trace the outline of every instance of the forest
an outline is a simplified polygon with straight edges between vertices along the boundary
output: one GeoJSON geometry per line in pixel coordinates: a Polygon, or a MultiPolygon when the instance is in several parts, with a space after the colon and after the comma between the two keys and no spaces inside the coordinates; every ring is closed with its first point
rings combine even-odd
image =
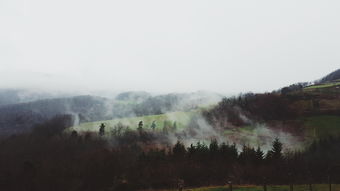
{"type": "Polygon", "coordinates": [[[177,188],[178,182],[183,182],[185,187],[194,187],[212,185],[224,185],[229,181],[238,184],[270,185],[291,184],[331,183],[340,183],[337,175],[340,171],[338,164],[340,157],[340,137],[330,137],[313,142],[307,149],[299,151],[285,151],[279,137],[273,141],[271,149],[265,152],[259,147],[254,148],[250,145],[237,145],[233,143],[220,143],[213,139],[209,143],[199,142],[193,143],[187,147],[179,141],[174,145],[168,145],[159,140],[165,137],[164,132],[155,132],[141,128],[136,131],[126,129],[109,135],[117,142],[114,146],[101,137],[105,134],[105,128],[101,128],[98,132],[79,133],[75,131],[68,133],[64,131],[72,122],[73,118],[69,115],[60,115],[45,123],[35,126],[33,131],[2,138],[0,144],[0,190],[30,190],[34,191],[47,190],[133,190],[148,189],[177,188]]]}

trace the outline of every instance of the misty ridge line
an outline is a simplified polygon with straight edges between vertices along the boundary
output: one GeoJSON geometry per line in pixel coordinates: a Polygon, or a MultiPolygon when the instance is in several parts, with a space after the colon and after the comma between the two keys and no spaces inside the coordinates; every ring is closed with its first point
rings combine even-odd
{"type": "MultiPolygon", "coordinates": [[[[26,115],[27,113],[37,119],[32,121],[33,124],[42,118],[47,119],[58,114],[62,114],[67,113],[77,115],[77,116],[81,122],[91,121],[106,120],[115,118],[141,116],[152,114],[159,114],[171,111],[184,110],[189,110],[197,107],[198,104],[208,104],[215,103],[220,99],[220,95],[200,93],[186,94],[170,94],[154,96],[145,92],[125,92],[127,93],[122,93],[116,96],[118,98],[109,99],[96,96],[79,96],[63,98],[52,98],[34,101],[32,102],[4,105],[0,106],[0,110],[2,110],[4,115],[3,118],[3,122],[10,121],[13,114],[16,112],[26,115]]],[[[27,124],[25,128],[29,128],[27,124]]]]}
{"type": "MultiPolygon", "coordinates": [[[[182,140],[187,146],[194,142],[200,141],[209,141],[213,138],[215,138],[220,142],[238,142],[241,144],[245,144],[246,140],[242,143],[237,140],[233,140],[220,134],[223,134],[217,131],[207,123],[205,119],[200,115],[197,119],[197,126],[191,134],[186,133],[179,137],[172,134],[168,135],[169,144],[175,144],[178,140],[182,140]],[[195,135],[193,137],[192,133],[195,135]]],[[[85,109],[90,113],[98,111],[100,108],[102,114],[107,119],[114,119],[109,117],[113,115],[113,107],[115,107],[115,103],[123,101],[126,99],[130,100],[132,95],[127,94],[128,98],[124,97],[124,93],[117,97],[120,99],[116,100],[104,99],[99,97],[83,96],[77,96],[77,98],[84,98],[85,102],[87,97],[92,100],[99,101],[93,105],[102,104],[97,110],[94,105],[90,107],[85,109]]],[[[56,100],[59,106],[64,105],[60,111],[69,114],[73,115],[75,119],[73,126],[79,125],[81,119],[87,121],[91,121],[91,119],[84,119],[81,113],[85,110],[73,110],[76,109],[72,105],[72,98],[58,98],[56,99],[41,100],[37,101],[40,105],[44,105],[49,103],[49,101],[56,100]]],[[[168,113],[170,109],[170,111],[179,111],[185,107],[189,107],[189,111],[194,108],[190,108],[191,105],[202,104],[203,101],[199,95],[200,94],[193,94],[193,95],[179,101],[175,99],[177,104],[172,105],[171,108],[167,107],[163,107],[157,108],[159,113],[168,113]]],[[[141,113],[137,113],[133,110],[129,110],[122,113],[119,109],[119,113],[114,113],[118,118],[123,117],[132,117],[141,116],[141,113]]],[[[216,98],[212,98],[213,101],[209,100],[206,102],[210,104],[215,103],[216,104],[220,97],[216,98]]],[[[264,142],[258,143],[260,145],[270,145],[272,140],[270,139],[264,142]]],[[[138,104],[142,102],[141,96],[137,96],[131,99],[137,100],[138,104]]],[[[166,114],[171,121],[176,121],[176,117],[166,114]]],[[[53,115],[57,115],[59,112],[53,112],[53,115]]],[[[148,94],[145,98],[151,98],[148,94]]],[[[29,103],[24,105],[29,106],[29,103]]],[[[44,111],[39,113],[45,113],[44,111]]]]}
{"type": "MultiPolygon", "coordinates": [[[[157,144],[162,143],[163,146],[172,145],[176,144],[178,141],[182,143],[187,147],[198,142],[207,143],[215,139],[219,143],[236,144],[236,148],[240,151],[244,145],[250,146],[259,147],[264,151],[269,151],[275,138],[279,138],[284,144],[284,148],[287,153],[291,150],[302,149],[304,144],[301,142],[300,138],[292,134],[281,129],[269,128],[266,124],[253,123],[253,129],[247,133],[243,133],[237,130],[234,131],[234,133],[226,135],[224,133],[225,127],[214,127],[209,124],[205,118],[201,115],[199,110],[188,116],[190,122],[187,124],[185,129],[180,129],[176,128],[173,130],[163,130],[166,128],[171,128],[171,124],[178,122],[178,118],[170,113],[165,113],[166,120],[162,121],[154,121],[151,123],[158,122],[156,133],[152,128],[152,124],[146,124],[143,118],[139,118],[135,123],[131,123],[131,121],[127,121],[116,119],[116,123],[105,123],[107,122],[92,123],[90,127],[83,128],[79,127],[72,128],[67,130],[68,132],[75,131],[84,135],[85,134],[90,132],[97,133],[102,125],[104,125],[106,130],[105,136],[103,138],[109,142],[111,146],[119,146],[117,144],[116,137],[112,135],[119,131],[124,131],[124,126],[126,131],[138,131],[138,123],[142,122],[144,126],[143,130],[147,133],[151,133],[151,134],[155,140],[152,144],[157,144]],[[170,126],[165,127],[165,122],[169,122],[170,126]]],[[[243,117],[248,123],[250,120],[243,116],[243,117]]]]}
{"type": "MultiPolygon", "coordinates": [[[[174,122],[179,121],[177,117],[168,113],[181,111],[188,112],[193,112],[196,114],[190,117],[189,124],[183,124],[189,129],[182,132],[175,132],[168,136],[169,144],[173,144],[181,139],[187,146],[191,142],[202,140],[208,141],[213,138],[220,142],[233,142],[242,145],[250,144],[267,147],[268,148],[274,137],[284,137],[285,145],[291,148],[295,146],[301,147],[302,144],[299,136],[293,134],[281,128],[270,127],[268,124],[249,118],[249,114],[245,113],[239,106],[232,106],[232,113],[225,113],[223,117],[225,122],[214,124],[202,115],[209,108],[216,108],[218,104],[223,104],[224,99],[229,99],[221,95],[214,93],[201,91],[192,93],[173,93],[161,95],[153,95],[149,93],[141,91],[137,92],[125,92],[117,94],[112,98],[106,98],[99,96],[76,96],[64,98],[56,98],[40,99],[51,95],[24,91],[22,90],[0,92],[5,98],[9,95],[17,95],[19,102],[23,100],[38,99],[37,101],[0,106],[0,110],[4,113],[0,118],[2,121],[0,130],[10,133],[10,131],[17,132],[28,130],[36,123],[40,123],[60,114],[71,114],[74,119],[72,127],[88,122],[139,117],[143,116],[160,115],[165,115],[167,120],[174,122]],[[236,121],[230,123],[229,118],[240,120],[238,123],[251,126],[248,132],[243,132],[239,125],[232,124],[236,121]],[[25,119],[30,119],[29,123],[25,123],[25,119]],[[14,117],[19,112],[19,118],[14,117]],[[11,127],[11,121],[15,122],[11,127]],[[226,134],[226,130],[232,132],[226,134]]],[[[281,94],[285,94],[292,91],[301,91],[301,89],[314,85],[312,83],[297,83],[271,92],[272,95],[281,94]]],[[[336,71],[314,83],[323,83],[322,81],[329,81],[336,77],[339,71],[336,71]]],[[[256,96],[256,94],[248,93],[230,97],[230,100],[243,99],[249,96],[256,96]]],[[[97,126],[93,122],[92,130],[96,131],[97,126]]],[[[135,127],[135,124],[122,124],[135,127]]]]}
{"type": "MultiPolygon", "coordinates": [[[[60,98],[35,101],[40,105],[45,105],[41,111],[35,109],[39,115],[46,115],[46,113],[52,113],[45,120],[53,116],[64,113],[74,115],[74,122],[72,126],[77,126],[82,122],[88,122],[96,120],[107,120],[119,118],[134,117],[155,114],[166,114],[170,120],[177,121],[177,119],[166,113],[173,111],[188,111],[199,108],[198,105],[215,105],[221,100],[222,96],[203,92],[187,94],[171,94],[152,96],[145,92],[126,92],[118,95],[113,99],[89,96],[80,96],[65,98],[60,98]],[[47,105],[51,102],[59,105],[53,108],[51,111],[47,105]],[[75,102],[83,106],[88,104],[90,102],[94,102],[88,106],[90,107],[84,107],[76,108],[75,102]],[[156,101],[163,100],[161,99],[169,97],[170,101],[165,103],[156,101]],[[152,111],[146,112],[149,106],[154,107],[154,104],[158,106],[152,111]],[[146,107],[138,108],[139,106],[150,102],[150,105],[146,104],[146,107]],[[153,103],[153,102],[160,103],[159,105],[153,103]],[[132,99],[134,103],[130,103],[132,99]]],[[[296,143],[296,138],[288,133],[280,132],[276,130],[271,130],[266,127],[257,128],[257,124],[253,135],[248,135],[244,138],[238,139],[231,135],[227,136],[223,135],[223,131],[214,128],[201,116],[197,115],[195,123],[197,128],[191,129],[191,133],[185,133],[180,136],[176,136],[175,134],[169,134],[167,137],[168,143],[174,145],[179,139],[187,146],[194,142],[200,141],[209,141],[214,138],[221,142],[234,142],[240,145],[249,144],[255,144],[269,148],[269,146],[274,139],[269,137],[276,137],[280,135],[283,137],[290,137],[285,145],[290,146],[292,142],[296,143]],[[264,139],[264,141],[259,141],[259,139],[264,139]]],[[[31,103],[25,103],[27,104],[22,104],[23,110],[28,109],[31,103]]],[[[248,122],[250,121],[240,113],[240,118],[248,122]]],[[[93,127],[95,130],[97,127],[93,127]]]]}

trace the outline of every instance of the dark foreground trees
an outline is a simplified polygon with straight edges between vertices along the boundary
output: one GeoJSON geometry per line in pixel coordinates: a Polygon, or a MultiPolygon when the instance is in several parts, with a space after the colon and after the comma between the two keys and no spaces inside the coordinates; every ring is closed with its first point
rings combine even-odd
{"type": "Polygon", "coordinates": [[[153,131],[140,133],[132,131],[116,132],[112,138],[118,139],[113,146],[96,133],[78,133],[74,131],[69,133],[62,133],[68,118],[65,116],[54,119],[53,123],[48,122],[39,126],[36,130],[29,134],[16,135],[0,141],[0,190],[31,190],[37,191],[44,190],[55,191],[80,190],[84,191],[89,190],[117,190],[121,191],[154,188],[172,188],[178,185],[179,180],[183,181],[185,186],[223,185],[229,180],[241,184],[261,184],[265,181],[269,184],[287,184],[293,180],[296,183],[327,183],[329,174],[333,176],[332,180],[338,183],[336,166],[340,160],[340,138],[331,138],[313,143],[311,147],[304,152],[296,153],[282,153],[282,145],[278,138],[273,142],[272,149],[268,152],[247,145],[239,146],[233,144],[219,143],[213,139],[209,144],[200,142],[187,146],[178,141],[174,146],[160,146],[154,142],[162,136],[153,131]],[[59,124],[57,127],[51,124],[59,124]]]}

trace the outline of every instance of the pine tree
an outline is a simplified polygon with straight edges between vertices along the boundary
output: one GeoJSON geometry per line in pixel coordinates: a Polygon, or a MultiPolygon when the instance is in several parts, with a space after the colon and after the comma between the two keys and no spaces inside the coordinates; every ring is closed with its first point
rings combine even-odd
{"type": "Polygon", "coordinates": [[[264,153],[258,145],[258,147],[256,151],[256,157],[258,161],[259,161],[263,160],[264,156],[264,153]]]}
{"type": "Polygon", "coordinates": [[[185,146],[179,141],[177,141],[177,142],[173,148],[173,150],[172,150],[174,155],[177,156],[184,156],[186,152],[185,146]]]}
{"type": "Polygon", "coordinates": [[[143,129],[143,121],[140,121],[138,124],[138,131],[142,131],[143,129]]]}
{"type": "Polygon", "coordinates": [[[270,160],[278,161],[282,159],[283,158],[282,149],[282,144],[278,138],[277,138],[273,141],[272,145],[272,149],[269,151],[268,151],[267,155],[267,159],[272,159],[270,160]]]}
{"type": "Polygon", "coordinates": [[[174,133],[177,129],[177,125],[176,120],[173,124],[172,132],[173,131],[174,133]]]}
{"type": "Polygon", "coordinates": [[[71,138],[74,139],[78,137],[78,134],[76,130],[73,130],[71,133],[71,138]]]}
{"type": "Polygon", "coordinates": [[[105,127],[104,123],[101,123],[99,131],[99,135],[101,136],[105,135],[105,127]]]}
{"type": "Polygon", "coordinates": [[[209,146],[209,150],[212,154],[216,154],[218,152],[219,148],[219,147],[218,143],[216,139],[212,139],[214,140],[211,140],[211,142],[209,146]]]}
{"type": "Polygon", "coordinates": [[[163,124],[163,132],[164,134],[168,134],[168,130],[167,121],[165,120],[163,124]]]}
{"type": "Polygon", "coordinates": [[[151,125],[152,130],[154,131],[156,127],[156,122],[154,120],[151,125]]]}

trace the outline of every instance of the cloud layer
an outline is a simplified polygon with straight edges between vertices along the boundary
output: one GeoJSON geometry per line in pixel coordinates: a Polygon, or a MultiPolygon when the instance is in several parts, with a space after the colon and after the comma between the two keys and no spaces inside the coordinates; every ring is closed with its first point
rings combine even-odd
{"type": "Polygon", "coordinates": [[[0,74],[0,87],[34,87],[56,89],[103,89],[160,91],[164,92],[206,90],[225,92],[258,91],[270,90],[299,81],[309,81],[317,79],[339,67],[340,52],[340,27],[338,23],[340,3],[336,1],[295,1],[291,0],[282,2],[266,1],[177,1],[139,0],[117,1],[62,0],[58,1],[30,0],[3,0],[0,4],[0,74]]]}

